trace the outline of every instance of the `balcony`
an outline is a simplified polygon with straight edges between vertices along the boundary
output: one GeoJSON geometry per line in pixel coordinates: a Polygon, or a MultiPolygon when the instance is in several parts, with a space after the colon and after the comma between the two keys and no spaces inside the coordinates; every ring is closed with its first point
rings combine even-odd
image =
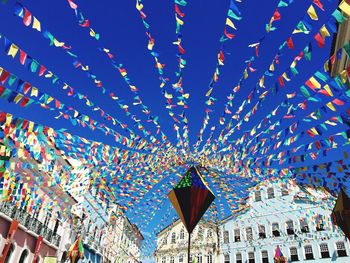
{"type": "Polygon", "coordinates": [[[0,212],[1,212],[13,219],[17,220],[20,224],[29,230],[35,233],[35,234],[43,236],[43,238],[57,247],[59,246],[61,240],[61,236],[54,232],[37,219],[32,217],[23,209],[18,208],[12,204],[8,202],[3,202],[0,206],[0,212]]]}

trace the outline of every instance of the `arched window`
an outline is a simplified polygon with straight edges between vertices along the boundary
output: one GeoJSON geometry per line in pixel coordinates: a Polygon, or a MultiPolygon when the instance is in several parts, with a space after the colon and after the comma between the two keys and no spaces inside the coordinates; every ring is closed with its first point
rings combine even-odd
{"type": "Polygon", "coordinates": [[[179,255],[178,261],[179,263],[183,263],[184,261],[184,257],[182,253],[181,255],[179,255]]]}
{"type": "Polygon", "coordinates": [[[300,220],[300,226],[301,232],[306,233],[310,232],[309,231],[309,228],[308,223],[306,219],[307,218],[304,218],[300,220]]]}
{"type": "Polygon", "coordinates": [[[273,223],[272,226],[272,233],[274,237],[279,237],[280,235],[280,233],[278,223],[273,223]]]}
{"type": "Polygon", "coordinates": [[[235,229],[234,232],[234,238],[235,242],[240,242],[241,241],[240,236],[240,229],[235,229]]]}
{"type": "Polygon", "coordinates": [[[170,259],[170,263],[174,263],[175,262],[174,257],[175,256],[171,256],[170,259]]]}
{"type": "Polygon", "coordinates": [[[284,188],[283,188],[281,192],[282,192],[282,196],[288,196],[289,194],[288,189],[284,188]]]}
{"type": "Polygon", "coordinates": [[[297,248],[295,247],[291,247],[290,250],[291,261],[293,262],[294,261],[299,261],[297,248]]]}
{"type": "Polygon", "coordinates": [[[166,257],[162,257],[161,260],[162,263],[166,263],[166,257]]]}
{"type": "Polygon", "coordinates": [[[328,247],[327,243],[324,243],[320,244],[321,259],[322,258],[329,258],[330,256],[328,247]]]}
{"type": "Polygon", "coordinates": [[[247,227],[246,230],[246,236],[247,240],[253,240],[253,235],[252,228],[251,227],[247,227]]]}
{"type": "Polygon", "coordinates": [[[212,236],[212,231],[213,230],[209,229],[207,231],[207,238],[211,238],[212,236]]]}
{"type": "Polygon", "coordinates": [[[249,252],[248,255],[248,262],[251,263],[255,263],[255,257],[254,252],[249,252]]]}
{"type": "Polygon", "coordinates": [[[203,238],[203,233],[204,231],[202,226],[199,226],[198,233],[198,237],[201,241],[203,238]]]}
{"type": "Polygon", "coordinates": [[[266,234],[265,227],[264,225],[259,225],[258,229],[259,231],[259,238],[263,239],[266,238],[266,234]]]}
{"type": "Polygon", "coordinates": [[[183,227],[180,232],[180,238],[182,241],[185,237],[185,233],[183,227]]]}
{"type": "Polygon", "coordinates": [[[261,201],[261,191],[259,190],[258,189],[255,193],[255,200],[256,202],[261,201]]]}
{"type": "Polygon", "coordinates": [[[304,247],[305,255],[306,260],[310,260],[314,259],[312,247],[311,245],[308,245],[304,247]]]}
{"type": "Polygon", "coordinates": [[[294,225],[292,220],[290,220],[286,222],[286,226],[287,234],[289,235],[293,235],[294,233],[294,225]]]}
{"type": "Polygon", "coordinates": [[[274,191],[273,187],[271,187],[267,189],[267,193],[268,199],[270,199],[276,197],[274,195],[274,191]]]}
{"type": "Polygon", "coordinates": [[[338,257],[346,257],[347,255],[345,246],[344,242],[337,242],[336,245],[338,257]]]}
{"type": "Polygon", "coordinates": [[[223,236],[223,240],[224,244],[228,244],[229,242],[229,231],[225,230],[227,231],[224,231],[223,236]]]}
{"type": "Polygon", "coordinates": [[[15,246],[12,244],[11,244],[8,252],[5,259],[4,263],[9,263],[13,261],[11,260],[15,249],[15,246]]]}
{"type": "Polygon", "coordinates": [[[18,263],[24,263],[27,258],[29,254],[28,250],[26,249],[25,248],[22,252],[18,263]]]}
{"type": "Polygon", "coordinates": [[[242,263],[242,254],[241,253],[237,253],[236,256],[236,263],[242,263]]]}
{"type": "Polygon", "coordinates": [[[230,263],[230,255],[229,254],[225,254],[224,257],[224,263],[230,263]]]}
{"type": "Polygon", "coordinates": [[[269,262],[268,259],[268,251],[267,250],[263,250],[261,253],[262,259],[262,263],[268,263],[269,262]]]}
{"type": "Polygon", "coordinates": [[[200,254],[198,255],[197,256],[197,263],[202,263],[202,255],[200,254]]]}
{"type": "Polygon", "coordinates": [[[171,236],[171,243],[174,244],[176,243],[176,234],[174,231],[171,236]]]}

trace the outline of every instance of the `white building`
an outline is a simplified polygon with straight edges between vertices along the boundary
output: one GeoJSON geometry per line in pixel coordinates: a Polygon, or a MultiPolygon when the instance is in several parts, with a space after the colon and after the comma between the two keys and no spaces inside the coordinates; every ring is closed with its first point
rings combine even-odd
{"type": "MultiPolygon", "coordinates": [[[[157,235],[157,249],[155,255],[156,263],[187,263],[188,234],[183,224],[179,218],[178,220],[162,230],[157,235]]],[[[218,230],[217,225],[209,221],[201,220],[191,234],[191,262],[195,261],[198,263],[214,263],[218,262],[217,258],[219,246],[218,239],[218,230]]]]}
{"type": "Polygon", "coordinates": [[[278,245],[288,262],[296,261],[303,262],[350,262],[349,253],[350,253],[348,241],[333,225],[330,217],[331,209],[334,199],[323,191],[301,188],[291,182],[287,185],[280,183],[265,183],[255,187],[248,200],[249,207],[244,212],[237,215],[233,215],[223,220],[220,226],[220,261],[224,263],[269,262],[274,262],[275,251],[278,245]]]}

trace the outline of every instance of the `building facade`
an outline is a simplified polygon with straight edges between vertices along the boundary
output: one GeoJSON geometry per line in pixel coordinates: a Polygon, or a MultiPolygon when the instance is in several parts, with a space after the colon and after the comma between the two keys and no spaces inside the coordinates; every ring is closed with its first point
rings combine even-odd
{"type": "Polygon", "coordinates": [[[335,229],[330,216],[331,212],[331,204],[330,199],[335,200],[324,191],[311,189],[301,188],[291,182],[289,184],[271,183],[260,185],[252,192],[248,200],[249,207],[244,212],[237,216],[231,216],[222,221],[220,228],[220,262],[225,263],[259,263],[274,262],[276,249],[280,249],[287,262],[350,262],[348,241],[340,230],[335,229]]]}
{"type": "MultiPolygon", "coordinates": [[[[187,256],[188,242],[188,234],[183,224],[179,218],[178,220],[173,223],[161,231],[157,235],[157,248],[155,254],[156,263],[184,263],[188,262],[187,256]]],[[[217,258],[219,247],[218,230],[217,225],[212,222],[201,220],[191,234],[191,262],[204,263],[214,263],[219,262],[217,258]]]]}

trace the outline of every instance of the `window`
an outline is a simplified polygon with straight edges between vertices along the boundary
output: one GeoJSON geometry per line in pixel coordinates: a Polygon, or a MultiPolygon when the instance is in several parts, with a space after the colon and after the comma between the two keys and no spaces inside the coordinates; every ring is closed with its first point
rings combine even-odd
{"type": "Polygon", "coordinates": [[[175,256],[171,256],[170,259],[170,263],[174,263],[175,262],[174,257],[175,256]]]}
{"type": "Polygon", "coordinates": [[[228,231],[224,231],[223,236],[223,240],[224,244],[228,244],[229,242],[229,232],[228,231]]]}
{"type": "Polygon", "coordinates": [[[273,187],[271,187],[267,189],[268,200],[269,199],[274,198],[274,191],[273,187]]]}
{"type": "Polygon", "coordinates": [[[324,217],[323,215],[318,215],[316,219],[316,230],[319,231],[323,231],[325,230],[324,217]]]}
{"type": "Polygon", "coordinates": [[[201,241],[203,238],[203,236],[204,232],[203,234],[204,231],[202,226],[200,226],[198,230],[198,237],[201,241]]]}
{"type": "Polygon", "coordinates": [[[261,191],[259,190],[255,192],[255,201],[257,202],[262,200],[261,197],[261,191]]]}
{"type": "Polygon", "coordinates": [[[180,238],[182,241],[185,237],[185,233],[183,227],[180,232],[180,238]]]}
{"type": "Polygon", "coordinates": [[[211,238],[212,237],[212,233],[211,229],[208,229],[207,232],[207,238],[211,238]]]}
{"type": "Polygon", "coordinates": [[[299,261],[297,249],[296,247],[291,247],[290,250],[291,261],[299,261]]]}
{"type": "Polygon", "coordinates": [[[202,255],[197,255],[197,263],[202,263],[202,255]]]}
{"type": "Polygon", "coordinates": [[[164,237],[163,241],[163,245],[166,245],[167,243],[167,237],[164,237]]]}
{"type": "Polygon", "coordinates": [[[282,189],[281,194],[282,192],[282,196],[288,196],[289,194],[289,193],[288,189],[284,189],[286,188],[282,189]]]}
{"type": "Polygon", "coordinates": [[[305,254],[305,258],[306,260],[310,260],[314,259],[312,248],[312,246],[310,245],[308,245],[304,247],[305,254]]]}
{"type": "MultiPolygon", "coordinates": [[[[179,263],[183,263],[184,259],[184,256],[181,254],[178,259],[178,261],[179,263]]],[[[163,262],[162,261],[162,263],[163,263],[163,262]]]]}
{"type": "Polygon", "coordinates": [[[207,263],[212,263],[212,254],[208,254],[207,259],[207,263]]]}
{"type": "Polygon", "coordinates": [[[258,230],[259,228],[259,238],[263,239],[266,238],[266,234],[265,227],[264,225],[259,225],[258,230]]]}
{"type": "Polygon", "coordinates": [[[269,251],[265,250],[261,252],[262,259],[262,263],[268,263],[268,252],[269,251]]]}
{"type": "Polygon", "coordinates": [[[253,240],[253,236],[252,229],[251,227],[247,227],[246,230],[246,236],[247,240],[253,240]]]}
{"type": "Polygon", "coordinates": [[[240,242],[241,241],[240,234],[240,229],[235,229],[234,232],[234,241],[236,242],[240,242]]]}
{"type": "Polygon", "coordinates": [[[236,263],[242,263],[242,254],[241,253],[237,253],[236,256],[236,263]]]}
{"type": "Polygon", "coordinates": [[[15,248],[13,244],[11,244],[5,259],[4,263],[8,263],[12,262],[10,261],[12,258],[12,256],[14,252],[15,248]]]}
{"type": "Polygon", "coordinates": [[[320,244],[321,259],[322,258],[329,258],[330,256],[328,248],[328,245],[325,243],[324,243],[320,244]]]}
{"type": "Polygon", "coordinates": [[[286,226],[287,234],[289,235],[293,235],[294,233],[294,225],[292,220],[290,220],[286,222],[286,226]]]}
{"type": "Polygon", "coordinates": [[[249,252],[248,255],[248,262],[251,263],[255,263],[255,259],[254,252],[249,252]]]}
{"type": "Polygon", "coordinates": [[[171,236],[171,243],[174,244],[176,243],[176,234],[174,231],[171,236]]]}
{"type": "Polygon", "coordinates": [[[273,223],[272,226],[272,235],[275,237],[279,237],[280,235],[278,223],[273,223]]]}
{"type": "Polygon", "coordinates": [[[300,228],[302,233],[308,233],[309,231],[309,227],[306,219],[304,218],[300,220],[300,228]]]}
{"type": "Polygon", "coordinates": [[[224,263],[230,263],[230,255],[229,254],[225,254],[224,257],[224,263]]]}
{"type": "Polygon", "coordinates": [[[166,263],[166,257],[162,257],[161,260],[162,263],[166,263]]]}
{"type": "Polygon", "coordinates": [[[18,263],[24,263],[28,256],[28,254],[29,254],[27,249],[24,249],[22,252],[18,263]]]}
{"type": "Polygon", "coordinates": [[[338,257],[346,257],[347,255],[345,246],[344,242],[337,242],[336,245],[338,257]]]}

